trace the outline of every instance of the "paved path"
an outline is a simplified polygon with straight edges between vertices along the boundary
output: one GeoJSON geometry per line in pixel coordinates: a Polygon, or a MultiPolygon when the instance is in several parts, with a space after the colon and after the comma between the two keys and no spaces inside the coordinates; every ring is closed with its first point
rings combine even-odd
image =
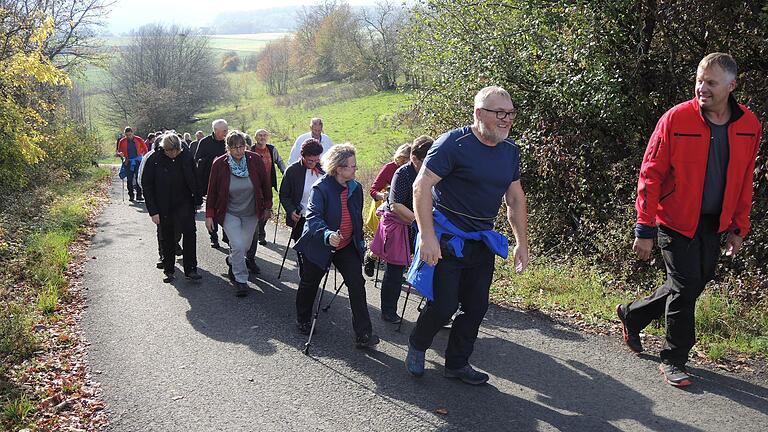
{"type": "MultiPolygon", "coordinates": [[[[442,331],[427,355],[428,371],[421,380],[410,377],[403,366],[407,336],[416,318],[415,302],[409,306],[403,333],[394,332],[395,326],[379,321],[378,290],[368,283],[368,300],[374,327],[383,340],[376,351],[360,351],[353,347],[348,299],[341,296],[328,313],[322,313],[311,358],[299,351],[306,339],[294,330],[294,303],[297,280],[292,251],[281,281],[276,278],[288,231],[279,231],[277,244],[258,249],[262,274],[252,285],[249,297],[238,299],[226,276],[225,251],[210,249],[201,217],[198,213],[198,255],[203,281],[193,283],[181,277],[172,285],[162,284],[162,272],[154,268],[156,257],[155,230],[143,206],[121,202],[120,181],[115,182],[90,250],[85,279],[89,304],[83,324],[90,344],[90,364],[96,380],[101,381],[113,431],[268,431],[318,430],[337,431],[443,431],[466,430],[491,431],[563,430],[568,431],[768,431],[768,385],[695,368],[696,383],[688,392],[662,384],[654,356],[636,357],[625,350],[615,338],[585,335],[523,312],[491,306],[481,330],[472,362],[492,376],[488,386],[473,387],[442,378],[442,355],[448,335],[442,331]]],[[[274,226],[270,223],[267,229],[271,240],[274,226]]]]}

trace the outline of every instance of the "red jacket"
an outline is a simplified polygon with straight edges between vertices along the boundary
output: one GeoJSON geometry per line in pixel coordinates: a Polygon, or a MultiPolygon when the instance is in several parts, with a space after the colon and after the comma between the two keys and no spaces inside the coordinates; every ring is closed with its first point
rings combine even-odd
{"type": "MultiPolygon", "coordinates": [[[[133,139],[136,147],[136,151],[138,155],[142,156],[147,153],[148,150],[145,142],[140,136],[134,135],[133,139]]],[[[124,157],[128,157],[127,145],[128,147],[128,141],[127,137],[124,137],[119,140],[117,152],[124,157]]]]}
{"type": "Polygon", "coordinates": [[[370,196],[376,201],[376,193],[380,192],[390,185],[393,178],[395,172],[399,166],[393,161],[384,165],[381,169],[374,181],[369,191],[370,196]]]}
{"type": "MultiPolygon", "coordinates": [[[[649,227],[655,227],[661,224],[690,238],[694,236],[700,216],[705,175],[707,167],[710,138],[710,129],[703,117],[696,98],[673,107],[661,117],[650,139],[641,165],[636,203],[637,223],[649,227]]],[[[722,207],[718,232],[729,231],[744,238],[750,227],[749,215],[752,201],[753,173],[761,136],[761,125],[756,116],[744,106],[739,104],[731,97],[732,122],[728,126],[729,159],[722,207]]]]}
{"type": "MultiPolygon", "coordinates": [[[[231,171],[228,162],[228,153],[215,158],[212,164],[207,191],[206,208],[206,218],[211,217],[217,224],[222,225],[227,211],[231,171]]],[[[251,151],[245,151],[245,159],[246,157],[249,176],[254,187],[256,198],[256,214],[260,220],[264,217],[264,210],[272,208],[272,192],[270,180],[267,176],[261,156],[251,151]]]]}

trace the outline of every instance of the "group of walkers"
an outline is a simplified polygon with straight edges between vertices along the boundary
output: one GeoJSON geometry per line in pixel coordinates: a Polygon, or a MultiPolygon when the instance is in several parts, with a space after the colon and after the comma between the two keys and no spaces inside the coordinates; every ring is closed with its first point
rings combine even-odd
{"type": "MultiPolygon", "coordinates": [[[[195,209],[205,201],[205,223],[212,247],[219,247],[218,225],[230,247],[226,263],[238,296],[246,295],[248,275],[260,273],[255,261],[256,245],[265,244],[264,227],[272,212],[272,191],[277,189],[296,254],[300,280],[296,296],[296,330],[311,337],[313,304],[332,265],[340,272],[349,294],[356,347],[371,348],[379,342],[369,314],[362,268],[371,271],[364,240],[363,187],[356,179],[356,150],[352,144],[335,145],[323,131],[322,119],[311,119],[310,130],[295,141],[286,167],[264,130],[257,131],[255,144],[242,132],[229,131],[225,120],[214,120],[211,134],[185,146],[185,138],[171,131],[151,138],[152,152],[127,128],[117,147],[129,179],[139,171],[137,187],[128,186],[129,198],[143,194],[152,221],[157,225],[160,261],[167,283],[173,280],[175,254],[183,254],[185,276],[200,280],[195,253],[195,209]],[[278,190],[276,170],[284,174],[278,190]]],[[[397,149],[392,162],[384,166],[368,193],[377,204],[371,252],[385,263],[380,309],[383,322],[400,323],[397,305],[404,279],[427,299],[409,338],[405,367],[416,378],[425,374],[425,353],[439,330],[453,318],[445,356],[444,376],[475,385],[486,383],[489,375],[475,369],[469,362],[481,323],[487,311],[496,254],[506,259],[510,250],[507,237],[493,230],[501,203],[506,204],[506,217],[516,242],[512,250],[515,270],[525,272],[529,260],[526,199],[520,180],[520,149],[508,134],[518,112],[508,92],[499,86],[483,87],[474,98],[473,124],[443,133],[437,140],[423,135],[397,149]]],[[[736,63],[728,54],[712,53],[698,64],[694,98],[670,109],[658,122],[642,161],[636,204],[635,250],[640,259],[648,260],[656,238],[667,268],[667,281],[649,297],[616,307],[625,343],[634,353],[643,351],[640,333],[653,319],[665,318],[666,338],[659,368],[668,384],[684,387],[692,382],[684,367],[695,341],[694,311],[697,298],[715,273],[721,235],[726,235],[726,256],[737,253],[749,228],[753,170],[761,133],[760,121],[745,106],[737,103],[731,93],[736,87],[736,63]]]]}

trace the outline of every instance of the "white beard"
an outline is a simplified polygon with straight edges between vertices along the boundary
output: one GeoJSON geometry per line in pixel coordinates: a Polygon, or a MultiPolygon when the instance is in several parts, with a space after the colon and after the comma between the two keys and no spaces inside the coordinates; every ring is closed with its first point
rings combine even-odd
{"type": "Polygon", "coordinates": [[[499,143],[508,137],[509,131],[501,133],[497,132],[496,128],[492,129],[486,128],[483,122],[478,121],[477,124],[478,131],[482,137],[490,141],[494,141],[495,143],[499,143]]]}

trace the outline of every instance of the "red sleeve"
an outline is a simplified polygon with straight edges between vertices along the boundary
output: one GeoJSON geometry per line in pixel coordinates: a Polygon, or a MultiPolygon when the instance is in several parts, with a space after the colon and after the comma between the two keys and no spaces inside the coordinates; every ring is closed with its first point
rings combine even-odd
{"type": "Polygon", "coordinates": [[[378,174],[371,187],[369,191],[370,196],[375,200],[376,198],[375,194],[379,192],[385,188],[390,184],[395,172],[398,167],[394,162],[389,162],[383,166],[378,174]]]}
{"type": "Polygon", "coordinates": [[[137,153],[142,156],[146,154],[148,150],[146,143],[141,137],[136,136],[137,141],[139,144],[139,148],[137,149],[137,153]]]}
{"type": "Polygon", "coordinates": [[[216,201],[218,196],[217,191],[219,181],[219,177],[217,174],[219,170],[220,164],[213,163],[211,167],[208,184],[206,203],[206,209],[205,214],[206,218],[215,218],[216,214],[216,201]]]}
{"type": "Polygon", "coordinates": [[[636,205],[637,217],[637,223],[651,227],[656,227],[657,206],[659,201],[661,186],[669,171],[671,154],[668,125],[670,115],[668,111],[659,121],[648,143],[640,170],[637,191],[636,205]]]}
{"type": "MultiPolygon", "coordinates": [[[[742,184],[742,189],[738,199],[731,223],[728,229],[729,232],[733,232],[743,238],[747,235],[751,224],[749,216],[751,210],[753,193],[753,185],[754,163],[752,169],[746,170],[742,184]]],[[[752,159],[755,162],[758,153],[762,130],[758,124],[752,159]]]]}

